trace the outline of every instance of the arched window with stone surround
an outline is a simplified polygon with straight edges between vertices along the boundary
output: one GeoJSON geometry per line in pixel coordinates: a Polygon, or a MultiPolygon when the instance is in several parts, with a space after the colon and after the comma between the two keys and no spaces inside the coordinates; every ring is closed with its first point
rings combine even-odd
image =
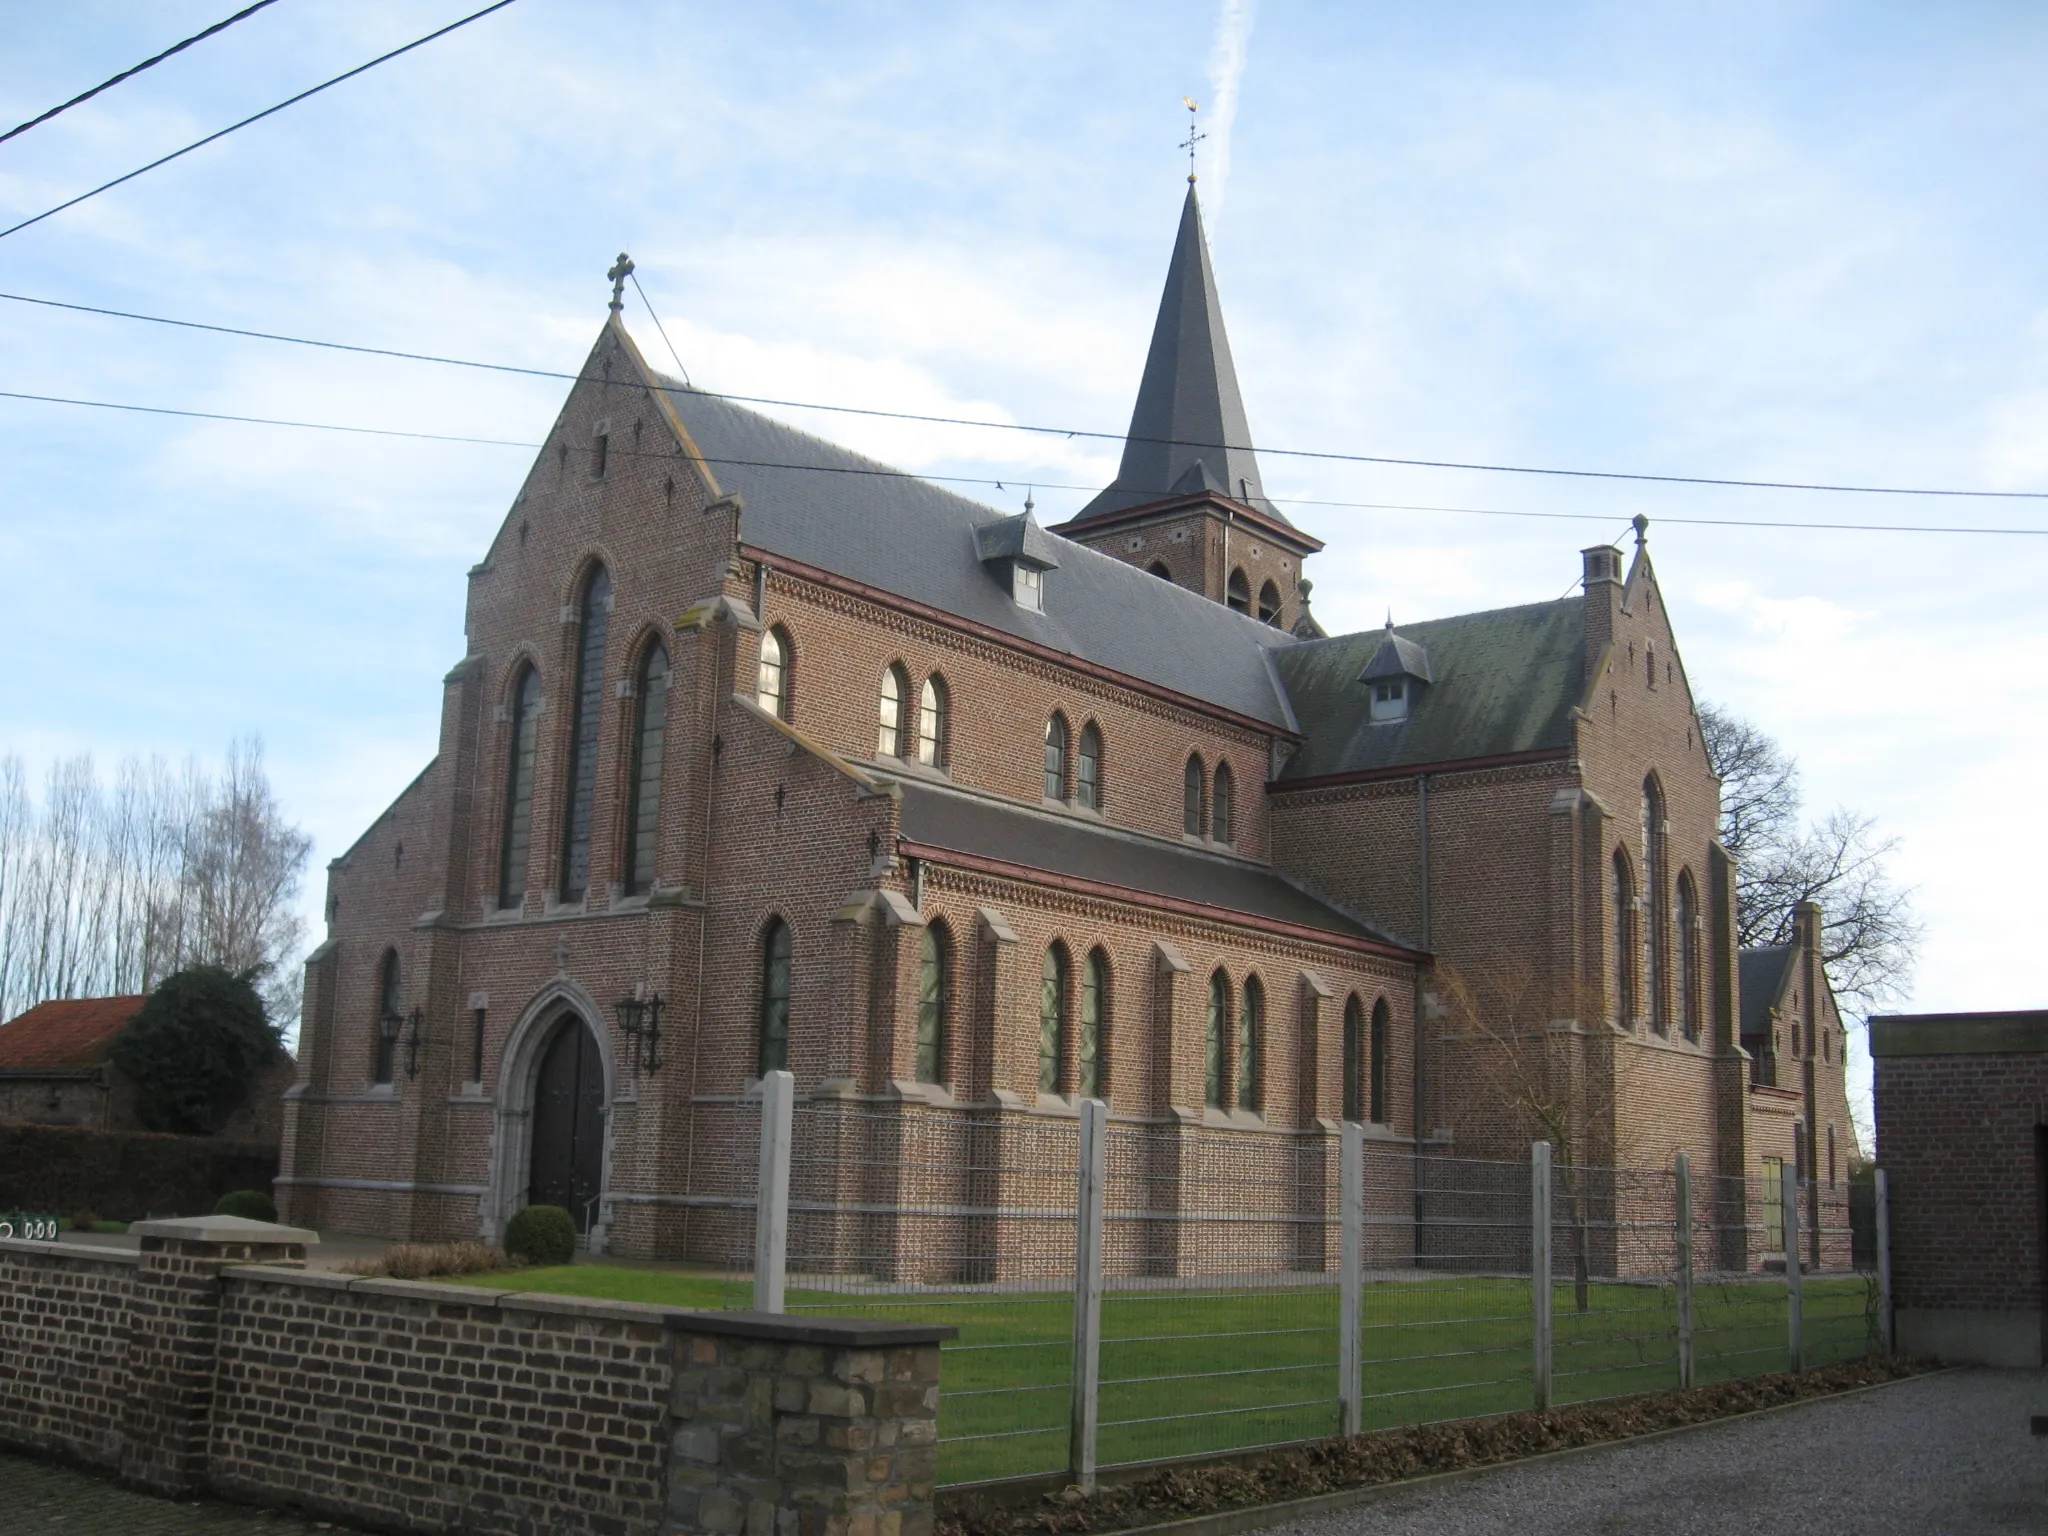
{"type": "Polygon", "coordinates": [[[949,690],[942,675],[934,673],[924,681],[920,696],[917,754],[918,760],[926,766],[942,768],[947,766],[950,743],[950,709],[949,690]]]}
{"type": "Polygon", "coordinates": [[[903,756],[903,707],[909,688],[907,673],[901,665],[893,663],[883,672],[879,693],[877,758],[889,758],[903,756]]]}
{"type": "Polygon", "coordinates": [[[1234,568],[1229,574],[1226,590],[1227,607],[1245,614],[1251,611],[1251,590],[1248,578],[1242,568],[1234,568]]]}
{"type": "Polygon", "coordinates": [[[916,1082],[934,1084],[942,1083],[948,1063],[948,1030],[952,993],[952,947],[950,933],[943,921],[934,921],[926,927],[922,940],[916,1044],[914,1072],[916,1082]]]}
{"type": "Polygon", "coordinates": [[[1173,577],[1171,571],[1163,561],[1155,560],[1147,567],[1148,573],[1172,583],[1173,577]]]}
{"type": "Polygon", "coordinates": [[[1370,1085],[1369,1106],[1371,1121],[1382,1124],[1391,1124],[1389,1103],[1390,1095],[1391,1012],[1385,998],[1375,1001],[1370,1025],[1370,1085]]]}
{"type": "Polygon", "coordinates": [[[540,685],[537,671],[530,665],[524,667],[512,692],[510,742],[501,843],[500,876],[497,906],[503,911],[523,906],[528,882],[532,812],[537,750],[540,685]]]}
{"type": "Polygon", "coordinates": [[[648,645],[636,675],[627,824],[628,831],[623,884],[627,895],[643,895],[652,889],[659,825],[670,668],[666,649],[658,639],[648,645]]]}
{"type": "Polygon", "coordinates": [[[1099,812],[1102,807],[1102,763],[1103,749],[1101,732],[1093,720],[1085,723],[1080,734],[1075,764],[1075,803],[1081,807],[1099,812]]]}
{"type": "Polygon", "coordinates": [[[1209,1108],[1228,1109],[1228,1045],[1231,999],[1230,981],[1225,971],[1219,968],[1211,976],[1205,1024],[1205,1103],[1209,1108]]]}
{"type": "Polygon", "coordinates": [[[757,703],[761,708],[783,720],[790,719],[793,672],[793,647],[787,632],[780,625],[769,628],[762,636],[757,674],[757,703]]]}
{"type": "Polygon", "coordinates": [[[1184,832],[1192,837],[1203,837],[1206,827],[1206,773],[1203,761],[1199,754],[1191,754],[1186,763],[1184,773],[1184,832]]]}
{"type": "Polygon", "coordinates": [[[1686,1039],[1696,1042],[1701,1035],[1701,948],[1696,890],[1690,871],[1680,871],[1676,887],[1676,941],[1678,960],[1678,998],[1680,1026],[1686,1039]]]}
{"type": "Polygon", "coordinates": [[[1261,621],[1277,627],[1281,620],[1281,596],[1277,586],[1272,580],[1267,580],[1261,585],[1258,596],[1257,616],[1261,621]]]}
{"type": "Polygon", "coordinates": [[[1647,1012],[1652,1029],[1660,1035],[1668,1034],[1670,992],[1669,957],[1670,947],[1666,906],[1668,883],[1665,797],[1654,773],[1644,780],[1642,800],[1644,883],[1639,921],[1644,953],[1643,961],[1649,992],[1647,1012]]]}
{"type": "Polygon", "coordinates": [[[1090,950],[1082,970],[1076,1067],[1076,1092],[1083,1098],[1107,1098],[1109,1090],[1107,1068],[1110,1004],[1110,965],[1104,949],[1097,947],[1090,950]]]}
{"type": "Polygon", "coordinates": [[[1066,782],[1069,741],[1069,727],[1063,714],[1055,712],[1047,722],[1044,735],[1044,799],[1063,802],[1067,796],[1066,782]]]}
{"type": "Polygon", "coordinates": [[[395,948],[386,951],[380,966],[377,1017],[375,1021],[373,1063],[373,1082],[378,1085],[390,1085],[395,1079],[395,1052],[402,1021],[402,999],[400,959],[395,948]]]}
{"type": "Polygon", "coordinates": [[[1228,762],[1218,762],[1214,772],[1211,793],[1211,836],[1216,843],[1227,844],[1233,842],[1233,776],[1228,762]]]}
{"type": "Polygon", "coordinates": [[[1064,945],[1056,941],[1045,950],[1042,962],[1039,1059],[1039,1089],[1040,1093],[1055,1094],[1063,1091],[1066,1077],[1070,998],[1070,966],[1068,953],[1064,945]]]}
{"type": "Polygon", "coordinates": [[[1343,1013],[1342,1038],[1342,1118],[1348,1121],[1360,1121],[1366,1119],[1365,1073],[1366,1069],[1364,1009],[1356,993],[1347,998],[1343,1013]]]}
{"type": "Polygon", "coordinates": [[[1612,865],[1614,1023],[1625,1029],[1633,1029],[1637,1006],[1637,956],[1636,893],[1633,872],[1625,852],[1617,848],[1613,856],[1612,865]]]}
{"type": "Polygon", "coordinates": [[[771,1070],[787,1070],[789,1061],[789,1028],[792,974],[792,948],[790,928],[779,918],[773,918],[763,932],[761,986],[757,1035],[757,1073],[764,1075],[771,1070]]]}
{"type": "Polygon", "coordinates": [[[1236,1102],[1239,1109],[1255,1112],[1263,1111],[1265,1051],[1265,995],[1261,979],[1254,973],[1246,977],[1241,989],[1241,1006],[1236,1055],[1236,1102]]]}
{"type": "Polygon", "coordinates": [[[563,903],[583,901],[589,880],[598,756],[598,741],[606,691],[604,662],[612,602],[612,582],[603,565],[596,565],[587,578],[582,595],[576,665],[563,804],[562,857],[558,894],[563,903]]]}

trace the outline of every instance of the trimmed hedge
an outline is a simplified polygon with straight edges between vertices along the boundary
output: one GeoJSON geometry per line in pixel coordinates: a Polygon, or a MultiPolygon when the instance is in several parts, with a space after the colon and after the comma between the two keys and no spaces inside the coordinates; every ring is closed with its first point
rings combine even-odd
{"type": "Polygon", "coordinates": [[[223,1196],[238,1190],[268,1190],[279,1171],[279,1149],[274,1145],[221,1142],[206,1138],[144,1132],[118,1132],[76,1127],[0,1125],[0,1209],[18,1208],[45,1213],[89,1210],[105,1219],[132,1221],[151,1216],[189,1216],[212,1212],[223,1196]]]}
{"type": "Polygon", "coordinates": [[[504,1248],[511,1257],[529,1264],[548,1266],[568,1264],[573,1259],[576,1236],[573,1219],[565,1209],[550,1205],[532,1205],[517,1211],[508,1222],[504,1237],[504,1248]]]}
{"type": "Polygon", "coordinates": [[[269,1196],[258,1190],[245,1189],[233,1191],[221,1198],[214,1208],[213,1214],[237,1217],[275,1224],[278,1218],[275,1204],[269,1196]]]}

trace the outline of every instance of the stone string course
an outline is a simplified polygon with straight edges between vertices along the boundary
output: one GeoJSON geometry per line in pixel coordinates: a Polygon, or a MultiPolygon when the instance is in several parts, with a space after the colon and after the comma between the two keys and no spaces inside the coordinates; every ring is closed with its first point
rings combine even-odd
{"type": "Polygon", "coordinates": [[[139,1256],[71,1245],[0,1241],[0,1442],[106,1467],[136,1485],[171,1494],[202,1489],[251,1502],[292,1506],[395,1531],[505,1533],[571,1530],[607,1536],[700,1532],[753,1536],[929,1536],[936,1465],[939,1344],[952,1330],[720,1314],[303,1271],[304,1231],[207,1219],[146,1224],[139,1256]]]}

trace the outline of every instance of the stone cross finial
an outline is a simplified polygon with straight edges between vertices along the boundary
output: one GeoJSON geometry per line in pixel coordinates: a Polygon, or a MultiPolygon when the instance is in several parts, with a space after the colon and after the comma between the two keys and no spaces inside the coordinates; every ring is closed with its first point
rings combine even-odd
{"type": "Polygon", "coordinates": [[[609,308],[614,314],[622,310],[622,296],[624,283],[634,270],[634,264],[627,253],[621,251],[616,262],[608,271],[606,275],[611,280],[613,287],[609,308]]]}

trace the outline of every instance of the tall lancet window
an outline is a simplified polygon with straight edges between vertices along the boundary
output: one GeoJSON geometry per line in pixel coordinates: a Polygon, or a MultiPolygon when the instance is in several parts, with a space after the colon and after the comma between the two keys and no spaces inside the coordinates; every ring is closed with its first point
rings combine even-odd
{"type": "Polygon", "coordinates": [[[1623,1029],[1633,1029],[1637,1003],[1637,934],[1635,881],[1626,854],[1617,848],[1613,857],[1613,912],[1614,1022],[1623,1029]]]}
{"type": "Polygon", "coordinates": [[[628,895],[642,895],[652,889],[659,818],[669,675],[669,662],[665,648],[658,640],[649,645],[638,674],[636,692],[628,826],[629,834],[624,884],[628,895]]]}
{"type": "Polygon", "coordinates": [[[502,833],[498,908],[507,910],[519,908],[525,901],[529,867],[530,841],[540,699],[539,674],[529,665],[523,670],[513,692],[509,754],[502,833]]]}
{"type": "Polygon", "coordinates": [[[605,567],[597,566],[588,578],[583,594],[565,797],[560,897],[565,903],[584,900],[589,876],[599,729],[603,707],[605,652],[613,589],[605,567]]]}
{"type": "Polygon", "coordinates": [[[1668,1033],[1670,993],[1669,958],[1670,947],[1666,908],[1668,880],[1666,865],[1665,801],[1654,774],[1644,780],[1642,806],[1645,881],[1640,922],[1649,995],[1647,1011],[1653,1031],[1661,1035],[1668,1033]]]}

